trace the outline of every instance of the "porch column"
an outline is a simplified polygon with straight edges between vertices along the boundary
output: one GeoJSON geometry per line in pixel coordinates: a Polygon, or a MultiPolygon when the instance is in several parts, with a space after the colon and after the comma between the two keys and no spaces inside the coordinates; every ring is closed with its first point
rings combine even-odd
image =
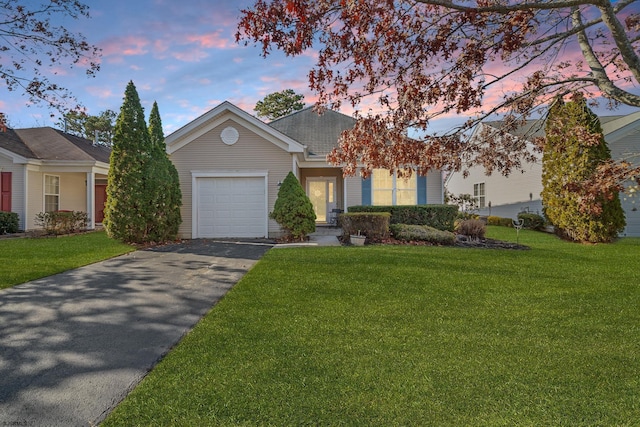
{"type": "Polygon", "coordinates": [[[86,193],[87,207],[86,211],[89,219],[88,228],[91,229],[95,229],[95,173],[92,171],[86,173],[86,193]]]}
{"type": "Polygon", "coordinates": [[[347,191],[347,178],[343,176],[343,210],[346,214],[347,210],[347,202],[348,198],[347,191]]]}

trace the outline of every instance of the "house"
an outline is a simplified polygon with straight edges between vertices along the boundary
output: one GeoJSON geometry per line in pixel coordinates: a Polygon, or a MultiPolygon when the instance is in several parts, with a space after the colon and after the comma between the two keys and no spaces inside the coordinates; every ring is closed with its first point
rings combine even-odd
{"type": "MultiPolygon", "coordinates": [[[[466,179],[461,172],[451,173],[446,179],[445,186],[448,192],[453,195],[470,194],[476,201],[481,215],[492,215],[516,219],[518,213],[524,211],[542,214],[542,168],[541,155],[538,154],[539,162],[523,164],[523,173],[517,171],[506,177],[498,173],[487,176],[482,166],[475,166],[471,168],[466,179]]],[[[637,164],[640,151],[640,111],[626,115],[600,117],[603,133],[614,159],[626,159],[637,164]]],[[[621,194],[622,205],[625,212],[627,225],[621,236],[640,236],[640,200],[636,197],[629,197],[625,194],[621,194]]],[[[513,134],[531,141],[537,137],[544,137],[544,122],[537,120],[531,120],[513,134]]],[[[472,138],[487,129],[491,131],[501,127],[501,122],[486,122],[480,124],[474,131],[472,138]]]]}
{"type": "Polygon", "coordinates": [[[273,237],[281,233],[279,225],[268,217],[276,201],[279,185],[290,171],[295,174],[314,205],[318,225],[327,224],[334,209],[348,210],[349,206],[365,204],[431,204],[443,202],[443,185],[440,171],[434,171],[425,176],[414,175],[409,181],[398,179],[387,171],[374,171],[372,178],[364,180],[359,176],[343,178],[341,169],[326,162],[326,156],[337,143],[341,132],[354,126],[354,118],[330,110],[319,116],[310,107],[267,124],[229,102],[224,102],[166,137],[167,152],[178,170],[183,200],[182,215],[183,221],[179,233],[182,238],[273,237]]]}
{"type": "Polygon", "coordinates": [[[86,212],[90,220],[89,227],[94,228],[103,218],[110,150],[103,146],[94,145],[91,141],[48,127],[19,129],[8,128],[0,134],[0,210],[18,213],[20,229],[29,230],[39,227],[35,224],[35,217],[39,212],[62,210],[73,210],[86,212]]]}

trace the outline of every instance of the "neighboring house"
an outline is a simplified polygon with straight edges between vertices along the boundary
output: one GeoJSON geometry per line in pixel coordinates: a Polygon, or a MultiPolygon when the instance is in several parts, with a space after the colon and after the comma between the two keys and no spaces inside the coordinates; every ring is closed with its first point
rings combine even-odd
{"type": "Polygon", "coordinates": [[[337,144],[341,131],[354,127],[354,118],[330,110],[319,116],[309,107],[268,124],[228,102],[224,102],[165,138],[167,150],[179,173],[183,200],[182,215],[183,221],[179,233],[182,238],[271,237],[281,235],[280,226],[268,217],[276,201],[279,185],[290,171],[295,174],[313,203],[319,225],[329,223],[333,209],[348,210],[349,206],[365,204],[443,204],[443,185],[440,171],[430,172],[427,177],[415,175],[408,181],[397,179],[386,171],[374,171],[373,178],[365,180],[358,176],[343,178],[341,168],[327,164],[326,156],[337,144]]]}
{"type": "MultiPolygon", "coordinates": [[[[487,177],[482,166],[473,166],[466,178],[459,172],[450,174],[446,179],[445,186],[448,192],[456,196],[460,194],[469,194],[475,199],[479,207],[479,214],[515,218],[519,212],[526,211],[542,214],[542,202],[541,198],[542,184],[542,169],[541,154],[538,162],[523,164],[523,172],[515,171],[507,178],[497,172],[487,177]]],[[[603,132],[613,158],[617,160],[626,159],[637,164],[640,151],[640,111],[629,115],[600,117],[603,132]]],[[[621,236],[640,236],[640,201],[638,197],[629,198],[625,194],[621,194],[622,205],[625,212],[627,225],[621,236]]],[[[531,140],[537,137],[544,137],[544,122],[532,120],[513,134],[531,140]]],[[[502,122],[486,122],[479,125],[475,130],[472,138],[484,129],[498,129],[502,122]]]]}
{"type": "Polygon", "coordinates": [[[64,210],[84,211],[88,214],[90,221],[89,227],[94,228],[103,218],[110,150],[103,146],[94,146],[91,141],[48,127],[41,128],[17,129],[7,128],[5,132],[0,132],[0,210],[16,212],[19,217],[19,228],[25,230],[30,230],[38,227],[35,223],[35,218],[38,213],[49,211],[64,210]]]}

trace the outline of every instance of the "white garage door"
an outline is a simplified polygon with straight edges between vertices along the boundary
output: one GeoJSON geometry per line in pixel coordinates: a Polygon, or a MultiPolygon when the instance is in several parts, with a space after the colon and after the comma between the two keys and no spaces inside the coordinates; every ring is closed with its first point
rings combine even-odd
{"type": "Polygon", "coordinates": [[[197,237],[202,238],[247,237],[265,237],[267,224],[265,181],[264,177],[205,177],[196,179],[198,200],[196,208],[197,222],[196,229],[197,237]]]}

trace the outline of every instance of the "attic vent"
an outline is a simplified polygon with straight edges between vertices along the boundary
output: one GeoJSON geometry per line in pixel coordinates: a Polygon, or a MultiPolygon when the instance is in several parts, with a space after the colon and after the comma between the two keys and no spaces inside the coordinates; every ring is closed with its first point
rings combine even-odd
{"type": "Polygon", "coordinates": [[[232,145],[236,143],[238,141],[239,135],[238,131],[233,127],[229,126],[224,129],[221,133],[221,138],[223,142],[227,145],[232,145]]]}

